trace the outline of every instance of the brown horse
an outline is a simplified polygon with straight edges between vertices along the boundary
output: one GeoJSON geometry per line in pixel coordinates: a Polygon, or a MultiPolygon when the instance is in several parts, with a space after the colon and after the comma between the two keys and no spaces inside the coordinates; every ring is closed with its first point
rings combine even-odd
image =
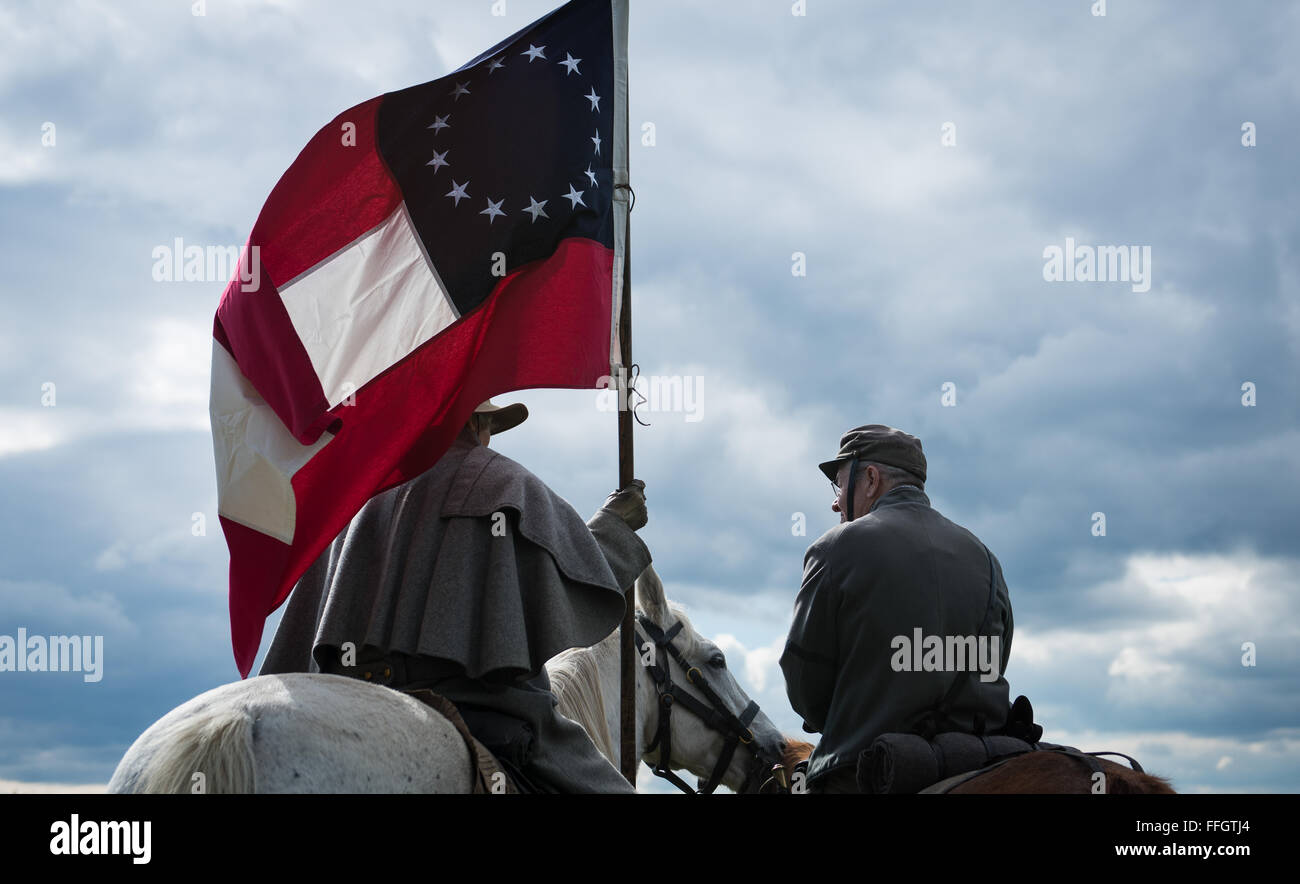
{"type": "MultiPolygon", "coordinates": [[[[1093,794],[1093,775],[1079,760],[1057,751],[1035,751],[1018,756],[985,773],[974,777],[950,790],[947,794],[1093,794]]],[[[1170,783],[1166,778],[1133,770],[1126,766],[1098,758],[1103,773],[1106,794],[1176,794],[1170,783]]],[[[773,769],[774,788],[765,791],[790,791],[795,775],[795,766],[810,756],[814,748],[813,744],[790,739],[786,743],[781,767],[773,769]]]]}

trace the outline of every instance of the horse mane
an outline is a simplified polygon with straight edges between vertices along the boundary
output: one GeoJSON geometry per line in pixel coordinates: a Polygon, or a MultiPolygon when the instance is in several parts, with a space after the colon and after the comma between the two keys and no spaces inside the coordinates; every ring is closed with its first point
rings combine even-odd
{"type": "MultiPolygon", "coordinates": [[[[560,653],[547,662],[546,667],[560,714],[582,726],[598,749],[611,764],[619,765],[620,748],[614,743],[606,716],[606,704],[601,686],[600,663],[620,659],[620,631],[616,629],[598,643],[587,648],[572,648],[560,653]]],[[[650,564],[636,580],[637,613],[644,615],[663,630],[677,620],[690,624],[685,607],[664,597],[662,582],[650,564]]],[[[803,743],[811,753],[811,745],[803,743]]]]}
{"type": "Polygon", "coordinates": [[[594,646],[567,650],[553,659],[547,668],[553,692],[558,698],[558,711],[564,716],[580,724],[596,746],[607,759],[618,759],[618,753],[611,737],[605,715],[605,706],[600,681],[598,654],[609,652],[610,639],[617,640],[619,633],[616,631],[594,646]]]}
{"type": "Polygon", "coordinates": [[[814,744],[787,737],[782,754],[782,762],[788,773],[792,774],[795,766],[810,757],[815,748],[814,744]]]}
{"type": "MultiPolygon", "coordinates": [[[[599,669],[601,655],[619,656],[620,631],[616,630],[600,642],[590,647],[568,649],[547,662],[547,672],[552,684],[552,691],[558,698],[558,710],[563,716],[580,724],[604,756],[617,766],[620,753],[609,731],[599,669]]],[[[646,575],[654,582],[651,589],[658,589],[658,596],[638,600],[649,602],[650,612],[638,605],[638,612],[646,614],[662,628],[665,617],[685,619],[685,607],[662,598],[662,586],[649,566],[646,575]]]]}

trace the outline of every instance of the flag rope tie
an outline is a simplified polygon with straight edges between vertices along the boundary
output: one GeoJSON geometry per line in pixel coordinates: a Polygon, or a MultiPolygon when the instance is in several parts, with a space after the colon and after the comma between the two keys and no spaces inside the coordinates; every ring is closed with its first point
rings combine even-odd
{"type": "Polygon", "coordinates": [[[648,402],[648,398],[636,388],[636,382],[639,377],[640,368],[638,363],[633,363],[631,367],[631,377],[629,383],[630,392],[638,397],[640,401],[631,406],[632,415],[639,425],[648,427],[650,424],[642,420],[637,412],[637,408],[648,402]]]}

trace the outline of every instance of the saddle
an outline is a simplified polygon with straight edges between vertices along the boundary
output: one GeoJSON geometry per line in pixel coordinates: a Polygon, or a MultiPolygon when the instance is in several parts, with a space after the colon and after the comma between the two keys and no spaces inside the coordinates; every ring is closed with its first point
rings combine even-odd
{"type": "Polygon", "coordinates": [[[400,688],[394,688],[424,703],[445,717],[454,725],[464,741],[470,757],[473,787],[472,794],[515,794],[520,792],[515,780],[491,751],[472,734],[455,704],[446,698],[426,688],[404,690],[400,688]]]}
{"type": "MultiPolygon", "coordinates": [[[[1074,747],[1040,742],[1030,747],[1029,751],[1055,751],[1076,759],[1088,767],[1091,773],[1105,773],[1097,760],[1097,756],[1112,755],[1122,757],[1128,761],[1132,769],[1140,773],[1144,771],[1141,765],[1133,758],[1123,753],[1103,751],[1093,752],[1084,752],[1074,747]]],[[[920,790],[919,794],[947,794],[957,787],[970,780],[983,775],[1024,754],[1023,752],[1016,752],[993,760],[980,768],[949,777],[920,790]]]]}
{"type": "Polygon", "coordinates": [[[443,672],[435,662],[398,654],[385,654],[366,647],[354,665],[343,665],[336,648],[325,650],[318,662],[322,672],[354,678],[390,688],[405,693],[429,706],[451,722],[461,736],[469,753],[474,794],[513,794],[545,791],[522,773],[532,749],[532,731],[527,723],[493,710],[465,704],[459,707],[451,700],[427,687],[419,687],[422,678],[443,672]]]}

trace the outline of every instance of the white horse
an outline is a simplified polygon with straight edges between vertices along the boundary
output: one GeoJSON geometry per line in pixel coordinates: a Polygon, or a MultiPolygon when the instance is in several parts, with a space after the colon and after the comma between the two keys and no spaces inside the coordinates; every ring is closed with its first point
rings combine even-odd
{"type": "MultiPolygon", "coordinates": [[[[168,793],[202,791],[220,793],[466,793],[472,788],[469,755],[456,728],[429,706],[399,691],[338,675],[297,673],[256,677],[215,688],[179,706],[149,727],[130,747],[108,783],[109,793],[168,793]]],[[[678,620],[682,624],[672,642],[676,652],[695,669],[689,676],[675,657],[650,645],[660,670],[667,668],[675,695],[693,698],[670,705],[723,706],[702,719],[682,708],[660,729],[661,705],[651,667],[637,666],[637,757],[659,766],[665,741],[671,748],[662,770],[683,769],[718,781],[735,791],[756,791],[766,770],[781,759],[784,740],[766,716],[749,708],[753,706],[730,674],[717,646],[698,635],[678,606],[667,603],[659,576],[649,567],[637,581],[636,593],[643,639],[648,621],[654,632],[670,632],[678,620]],[[713,769],[737,741],[737,733],[742,741],[722,771],[713,769]]],[[[602,753],[617,767],[620,729],[619,706],[619,634],[617,630],[592,648],[567,650],[546,664],[562,713],[582,725],[602,753]]]]}

